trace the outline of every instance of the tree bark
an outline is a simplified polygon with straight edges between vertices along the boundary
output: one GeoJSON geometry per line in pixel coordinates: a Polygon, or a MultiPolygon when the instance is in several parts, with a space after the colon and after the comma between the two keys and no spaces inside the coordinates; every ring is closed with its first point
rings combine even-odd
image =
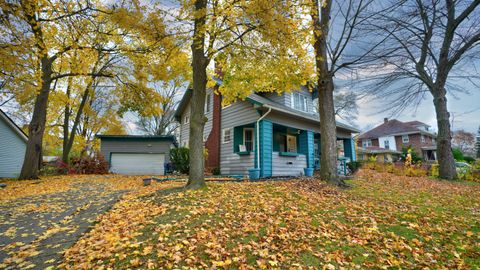
{"type": "Polygon", "coordinates": [[[71,89],[72,77],[69,77],[68,82],[67,88],[66,90],[67,102],[65,106],[64,113],[63,134],[63,141],[62,156],[62,160],[63,162],[68,164],[69,162],[68,157],[68,153],[66,153],[65,149],[67,148],[69,135],[69,124],[71,112],[70,111],[70,102],[69,104],[71,89]]]}
{"type": "Polygon", "coordinates": [[[38,179],[38,172],[40,167],[42,152],[43,137],[45,129],[49,92],[50,93],[52,69],[52,61],[46,54],[41,59],[42,83],[39,94],[36,97],[32,119],[29,126],[29,136],[23,164],[19,179],[38,179]]]}
{"type": "Polygon", "coordinates": [[[318,109],[320,117],[321,149],[320,172],[320,178],[336,185],[343,185],[344,183],[338,178],[337,173],[336,129],[335,112],[333,96],[334,87],[333,82],[333,77],[328,68],[327,45],[327,39],[329,32],[329,25],[332,0],[323,1],[321,8],[318,0],[314,0],[311,13],[313,22],[314,46],[316,64],[318,95],[318,109]],[[319,7],[320,9],[320,17],[319,14],[319,7]]]}
{"type": "Polygon", "coordinates": [[[443,85],[437,85],[437,89],[432,89],[432,94],[434,98],[434,103],[436,114],[438,130],[437,141],[437,153],[439,165],[439,177],[443,179],[451,180],[457,177],[455,165],[455,161],[453,156],[451,144],[451,140],[452,138],[451,133],[450,120],[449,122],[450,115],[447,108],[447,103],[446,92],[443,85]]]}
{"type": "Polygon", "coordinates": [[[204,109],[206,92],[207,78],[207,74],[206,70],[208,65],[209,60],[205,55],[204,47],[205,39],[206,8],[207,4],[207,0],[195,0],[195,7],[194,34],[192,48],[193,89],[191,101],[189,143],[190,150],[189,155],[190,163],[189,176],[186,188],[191,189],[198,189],[205,186],[204,173],[204,154],[203,135],[205,122],[204,109]]]}

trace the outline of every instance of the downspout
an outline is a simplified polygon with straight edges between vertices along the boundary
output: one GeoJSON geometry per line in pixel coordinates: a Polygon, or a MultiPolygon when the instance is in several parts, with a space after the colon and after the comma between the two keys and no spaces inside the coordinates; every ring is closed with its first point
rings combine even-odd
{"type": "Polygon", "coordinates": [[[272,109],[270,106],[267,105],[263,105],[268,108],[268,111],[259,118],[256,122],[256,131],[257,135],[256,139],[257,143],[257,169],[260,169],[260,141],[259,134],[260,136],[259,129],[259,122],[263,119],[270,113],[272,109]]]}

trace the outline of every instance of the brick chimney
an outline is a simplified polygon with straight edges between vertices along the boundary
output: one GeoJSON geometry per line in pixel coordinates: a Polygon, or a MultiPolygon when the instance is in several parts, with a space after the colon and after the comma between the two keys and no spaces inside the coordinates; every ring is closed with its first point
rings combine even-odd
{"type": "Polygon", "coordinates": [[[390,120],[388,118],[384,118],[384,123],[386,123],[390,120]]]}
{"type": "MultiPolygon", "coordinates": [[[[221,126],[221,104],[222,98],[218,91],[219,86],[215,84],[213,91],[213,97],[212,124],[212,128],[210,133],[205,143],[205,147],[207,148],[208,152],[208,157],[206,161],[206,169],[210,172],[216,168],[220,168],[220,160],[221,126]]],[[[223,79],[223,72],[221,66],[218,62],[215,62],[215,74],[219,79],[223,79]]]]}

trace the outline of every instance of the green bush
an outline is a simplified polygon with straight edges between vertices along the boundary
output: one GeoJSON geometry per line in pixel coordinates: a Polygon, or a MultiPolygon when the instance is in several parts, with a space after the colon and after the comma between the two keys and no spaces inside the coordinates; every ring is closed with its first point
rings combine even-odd
{"type": "Polygon", "coordinates": [[[181,173],[185,174],[189,172],[189,149],[185,147],[181,147],[179,148],[175,148],[170,150],[170,159],[172,163],[174,166],[174,170],[175,170],[181,173]]]}
{"type": "Polygon", "coordinates": [[[462,161],[464,160],[464,156],[461,150],[457,148],[453,148],[452,151],[454,158],[457,161],[462,161]]]}
{"type": "Polygon", "coordinates": [[[475,162],[475,158],[468,156],[464,156],[464,160],[470,164],[476,163],[475,162]]]}
{"type": "Polygon", "coordinates": [[[349,161],[351,162],[347,163],[347,167],[348,167],[352,174],[356,173],[360,167],[361,167],[362,163],[358,161],[349,161]]]}

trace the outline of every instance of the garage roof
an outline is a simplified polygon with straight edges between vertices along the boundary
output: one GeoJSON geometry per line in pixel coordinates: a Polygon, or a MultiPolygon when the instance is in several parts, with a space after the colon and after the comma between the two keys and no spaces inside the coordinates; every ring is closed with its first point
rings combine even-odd
{"type": "Polygon", "coordinates": [[[102,140],[116,140],[120,141],[125,140],[148,140],[153,141],[151,140],[160,141],[171,141],[173,144],[177,145],[177,144],[175,136],[171,135],[97,135],[96,137],[101,139],[102,140]]]}

